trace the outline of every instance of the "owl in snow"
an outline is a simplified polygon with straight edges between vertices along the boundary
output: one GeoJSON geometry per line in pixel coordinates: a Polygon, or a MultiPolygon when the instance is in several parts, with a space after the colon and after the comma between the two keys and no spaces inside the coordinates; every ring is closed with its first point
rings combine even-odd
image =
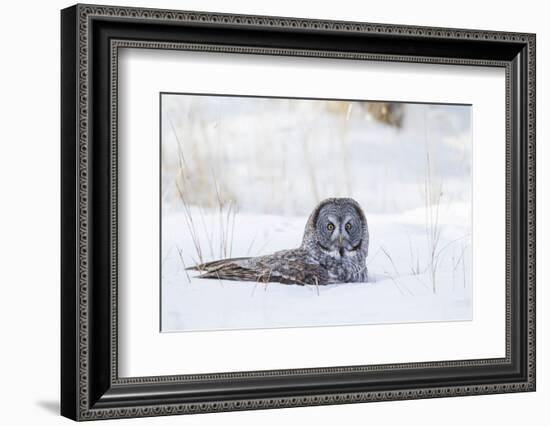
{"type": "Polygon", "coordinates": [[[341,283],[366,282],[368,278],[366,260],[368,254],[369,236],[367,221],[364,212],[358,203],[350,198],[330,198],[324,200],[317,205],[308,219],[300,248],[278,251],[272,254],[254,257],[229,258],[200,264],[188,269],[200,271],[199,278],[258,282],[262,283],[277,282],[284,284],[311,285],[323,285],[341,283]]]}

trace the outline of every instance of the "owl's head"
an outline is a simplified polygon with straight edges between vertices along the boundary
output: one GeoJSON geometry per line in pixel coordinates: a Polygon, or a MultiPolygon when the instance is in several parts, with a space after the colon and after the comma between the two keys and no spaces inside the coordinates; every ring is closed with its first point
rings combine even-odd
{"type": "Polygon", "coordinates": [[[339,259],[353,257],[359,254],[367,255],[369,238],[367,220],[359,204],[351,198],[329,198],[319,203],[310,216],[304,235],[303,245],[312,246],[329,256],[339,259]]]}

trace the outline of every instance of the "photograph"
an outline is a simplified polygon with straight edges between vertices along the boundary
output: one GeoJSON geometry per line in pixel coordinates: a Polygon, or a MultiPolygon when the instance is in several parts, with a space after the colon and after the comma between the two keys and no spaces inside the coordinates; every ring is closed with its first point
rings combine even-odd
{"type": "Polygon", "coordinates": [[[179,332],[324,326],[367,325],[472,320],[472,105],[378,100],[296,98],[162,92],[159,99],[160,131],[160,296],[160,332],[179,332]]]}

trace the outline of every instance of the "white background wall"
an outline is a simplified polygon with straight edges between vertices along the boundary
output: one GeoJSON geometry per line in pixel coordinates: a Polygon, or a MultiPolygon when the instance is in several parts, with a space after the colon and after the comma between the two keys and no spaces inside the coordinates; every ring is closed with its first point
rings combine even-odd
{"type": "MultiPolygon", "coordinates": [[[[59,9],[71,5],[66,1],[12,1],[2,4],[0,84],[0,186],[0,319],[0,395],[2,424],[68,424],[68,420],[58,416],[59,392],[59,159],[59,9]]],[[[352,424],[463,425],[484,422],[503,425],[546,424],[550,398],[549,315],[545,312],[550,303],[550,294],[546,287],[550,272],[550,237],[547,219],[550,212],[550,171],[546,165],[550,159],[550,148],[546,143],[550,128],[546,119],[550,112],[548,85],[550,70],[550,31],[543,1],[478,1],[464,0],[456,2],[395,0],[374,2],[345,0],[334,1],[296,0],[259,1],[245,0],[211,0],[113,1],[103,0],[104,4],[123,4],[136,6],[319,18],[405,24],[533,32],[537,33],[538,158],[538,228],[537,232],[538,256],[538,391],[534,393],[307,408],[149,419],[123,420],[120,424],[185,424],[192,425],[237,424],[241,425],[314,423],[319,424],[352,424]]]]}

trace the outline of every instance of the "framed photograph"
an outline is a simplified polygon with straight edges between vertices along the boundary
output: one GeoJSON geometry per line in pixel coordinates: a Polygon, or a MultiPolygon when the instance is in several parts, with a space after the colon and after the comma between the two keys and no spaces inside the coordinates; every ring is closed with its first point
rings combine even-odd
{"type": "Polygon", "coordinates": [[[502,32],[84,5],[77,5],[61,11],[62,85],[62,307],[61,413],[69,419],[84,420],[471,395],[535,390],[535,35],[502,32]]]}

